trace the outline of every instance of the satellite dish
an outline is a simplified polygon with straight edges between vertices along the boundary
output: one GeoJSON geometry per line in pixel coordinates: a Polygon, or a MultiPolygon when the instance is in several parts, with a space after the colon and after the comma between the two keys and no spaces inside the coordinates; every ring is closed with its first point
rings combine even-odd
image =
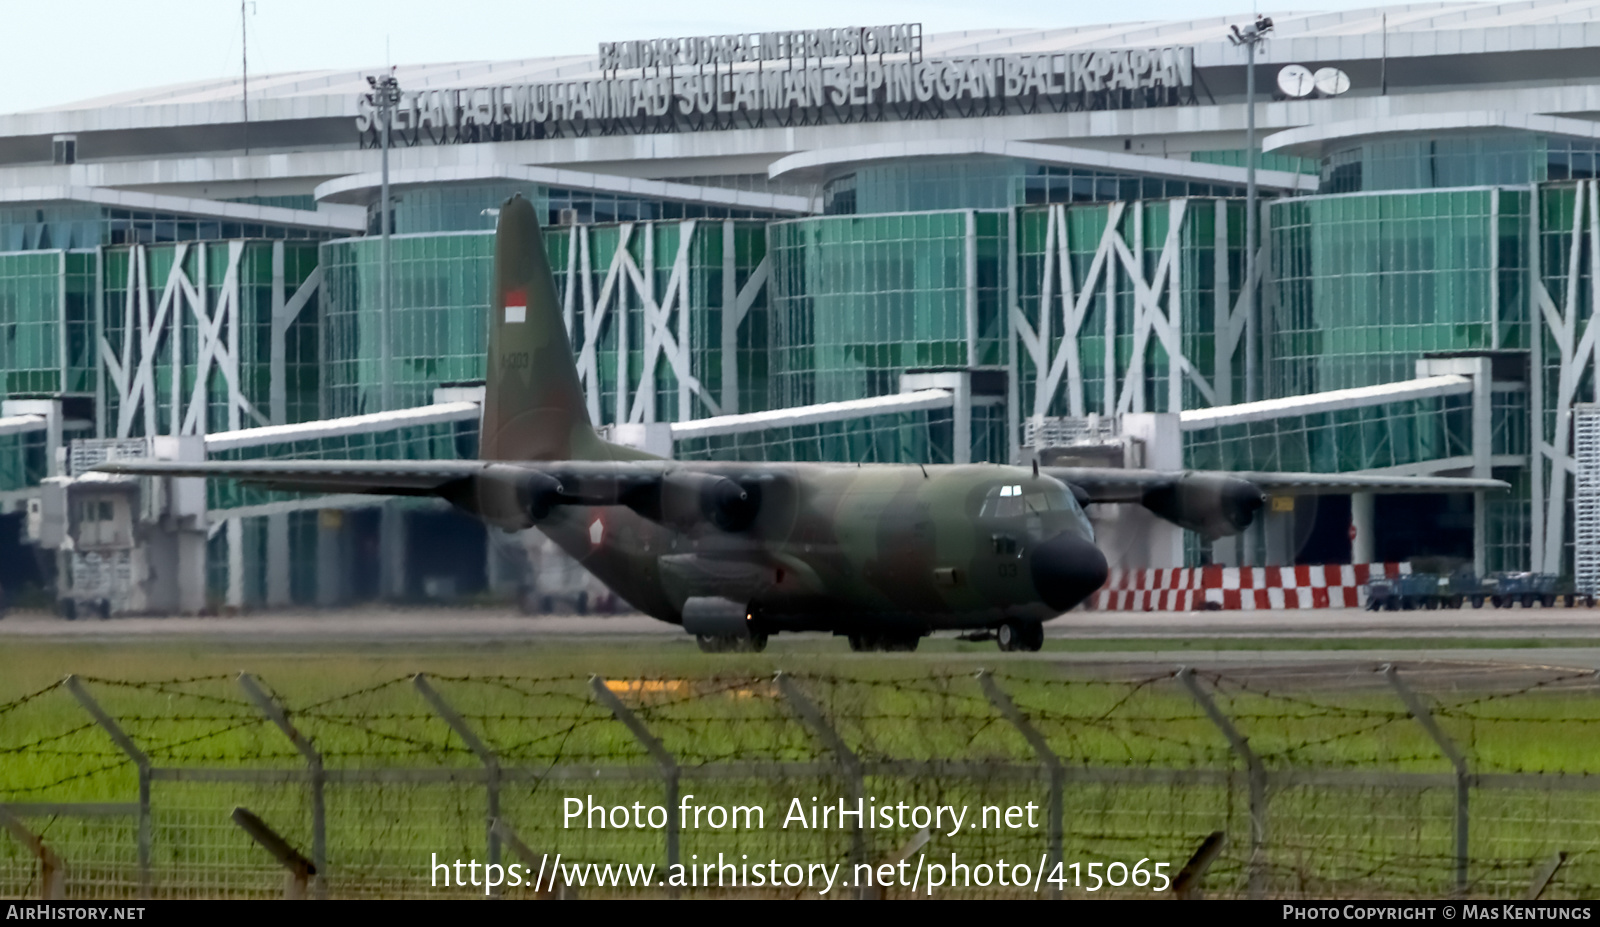
{"type": "Polygon", "coordinates": [[[1346,92],[1350,87],[1350,77],[1340,69],[1332,67],[1325,67],[1317,70],[1313,76],[1316,89],[1326,96],[1335,96],[1346,92]]]}
{"type": "Polygon", "coordinates": [[[1298,64],[1292,64],[1281,69],[1277,78],[1278,87],[1286,95],[1292,98],[1302,98],[1310,95],[1317,86],[1312,72],[1307,68],[1298,64]]]}

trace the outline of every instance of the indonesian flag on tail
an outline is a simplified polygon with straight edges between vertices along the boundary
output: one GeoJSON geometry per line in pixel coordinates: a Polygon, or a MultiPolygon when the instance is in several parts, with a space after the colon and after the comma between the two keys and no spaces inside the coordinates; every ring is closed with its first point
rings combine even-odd
{"type": "Polygon", "coordinates": [[[527,297],[524,288],[506,291],[504,305],[504,322],[508,324],[519,324],[526,322],[527,304],[527,297]]]}

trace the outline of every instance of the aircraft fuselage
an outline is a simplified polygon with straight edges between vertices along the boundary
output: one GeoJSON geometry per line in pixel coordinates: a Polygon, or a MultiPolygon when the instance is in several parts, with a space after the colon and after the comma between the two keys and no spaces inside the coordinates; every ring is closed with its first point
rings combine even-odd
{"type": "Polygon", "coordinates": [[[729,477],[757,499],[755,520],[744,530],[726,532],[700,517],[679,525],[647,518],[625,506],[563,506],[538,524],[553,540],[636,608],[665,621],[682,624],[685,601],[698,596],[714,596],[746,604],[767,630],[887,631],[917,633],[933,630],[991,627],[1007,620],[1044,621],[1075,605],[1104,582],[1105,560],[1093,546],[1089,522],[1064,484],[1024,469],[991,465],[830,467],[803,464],[745,467],[738,464],[696,463],[696,471],[729,477]]]}

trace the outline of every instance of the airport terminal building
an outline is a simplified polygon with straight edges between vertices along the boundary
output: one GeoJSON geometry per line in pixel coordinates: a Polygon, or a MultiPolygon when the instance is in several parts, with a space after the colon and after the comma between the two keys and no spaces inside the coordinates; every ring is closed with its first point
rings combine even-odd
{"type": "Polygon", "coordinates": [[[591,414],[616,439],[682,458],[936,462],[1078,459],[1117,465],[1492,476],[1514,487],[1498,496],[1276,500],[1241,539],[1127,544],[1114,558],[1153,566],[1460,558],[1482,569],[1570,573],[1584,505],[1576,504],[1574,410],[1596,399],[1596,270],[1600,253],[1600,9],[1585,0],[1513,3],[1421,3],[1342,13],[1277,15],[1256,56],[1257,222],[1254,260],[1247,253],[1247,50],[1229,37],[1253,17],[923,35],[917,24],[607,43],[557,58],[398,66],[387,98],[377,69],[261,75],[150,89],[0,118],[0,555],[0,584],[25,579],[17,552],[33,545],[84,588],[158,575],[142,606],[250,605],[456,594],[514,582],[504,549],[475,526],[424,504],[350,496],[303,498],[218,483],[204,490],[77,479],[104,457],[474,457],[496,206],[518,192],[538,206],[591,414]],[[381,206],[386,138],[392,220],[386,246],[381,206]]]}

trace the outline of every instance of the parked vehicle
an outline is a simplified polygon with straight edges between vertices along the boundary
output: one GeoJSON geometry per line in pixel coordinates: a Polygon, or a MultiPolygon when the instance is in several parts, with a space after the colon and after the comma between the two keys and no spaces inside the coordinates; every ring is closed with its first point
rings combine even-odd
{"type": "Polygon", "coordinates": [[[1560,577],[1551,574],[1522,571],[1507,571],[1490,574],[1485,581],[1493,585],[1489,600],[1495,608],[1510,608],[1520,603],[1525,609],[1540,605],[1548,607],[1555,605],[1560,577]]]}
{"type": "Polygon", "coordinates": [[[1367,585],[1367,609],[1372,611],[1450,608],[1460,608],[1467,604],[1478,609],[1488,604],[1496,608],[1555,606],[1560,599],[1570,608],[1582,604],[1593,608],[1596,602],[1596,595],[1577,592],[1571,579],[1551,574],[1522,571],[1501,571],[1479,578],[1470,567],[1463,567],[1446,576],[1432,573],[1415,573],[1371,581],[1367,585]]]}
{"type": "Polygon", "coordinates": [[[1441,607],[1460,607],[1460,601],[1453,593],[1450,578],[1430,573],[1412,573],[1390,578],[1372,580],[1367,585],[1367,609],[1372,611],[1383,610],[1412,610],[1420,608],[1435,610],[1441,607]]]}

